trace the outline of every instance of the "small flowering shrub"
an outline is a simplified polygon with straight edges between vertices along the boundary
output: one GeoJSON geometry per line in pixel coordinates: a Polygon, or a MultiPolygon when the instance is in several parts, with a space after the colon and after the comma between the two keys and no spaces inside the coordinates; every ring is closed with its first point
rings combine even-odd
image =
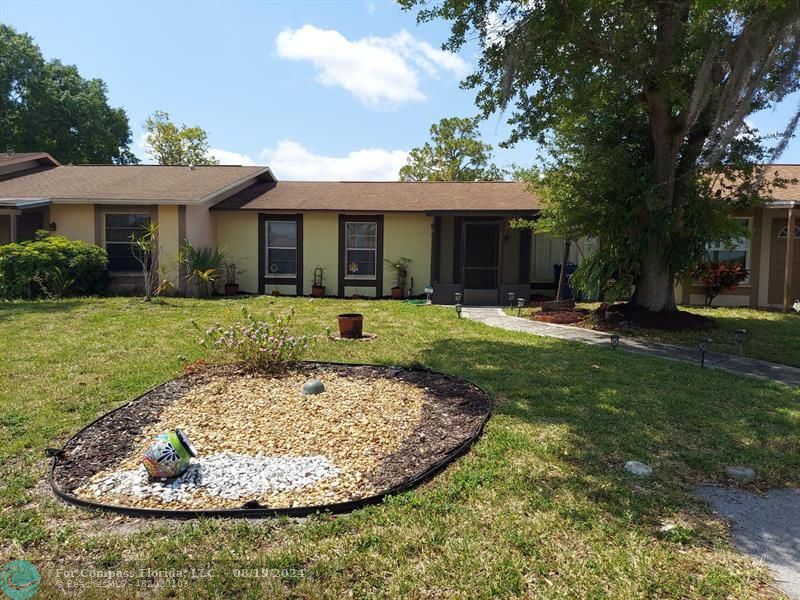
{"type": "Polygon", "coordinates": [[[749,271],[743,267],[740,263],[732,262],[710,262],[699,266],[693,273],[694,279],[704,288],[706,297],[705,302],[705,306],[711,306],[713,301],[720,293],[730,291],[734,289],[749,276],[749,271]]]}
{"type": "Polygon", "coordinates": [[[229,326],[222,326],[219,322],[203,330],[194,322],[195,327],[204,334],[199,344],[206,346],[211,350],[233,358],[259,370],[270,371],[280,370],[285,363],[300,360],[309,350],[312,340],[310,336],[298,336],[290,334],[290,327],[294,312],[292,308],[285,316],[269,315],[266,320],[258,320],[243,306],[241,319],[229,326]]]}

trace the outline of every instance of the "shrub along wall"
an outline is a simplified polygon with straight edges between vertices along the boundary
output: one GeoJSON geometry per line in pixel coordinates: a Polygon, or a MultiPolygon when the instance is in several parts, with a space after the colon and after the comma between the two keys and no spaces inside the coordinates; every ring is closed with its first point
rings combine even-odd
{"type": "Polygon", "coordinates": [[[107,276],[106,272],[108,257],[105,249],[83,241],[70,240],[63,237],[46,235],[35,240],[0,246],[0,298],[26,298],[55,297],[78,294],[92,294],[102,291],[105,287],[107,276]]]}

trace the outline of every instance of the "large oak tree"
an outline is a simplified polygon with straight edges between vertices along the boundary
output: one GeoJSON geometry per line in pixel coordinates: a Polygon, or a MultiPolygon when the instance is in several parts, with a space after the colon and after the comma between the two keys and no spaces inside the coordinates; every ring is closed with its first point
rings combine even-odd
{"type": "Polygon", "coordinates": [[[130,150],[131,133],[125,109],[111,107],[108,101],[106,84],[100,79],[84,79],[74,65],[65,65],[57,60],[45,61],[40,50],[29,35],[16,32],[12,27],[0,23],[0,151],[10,150],[20,152],[46,151],[63,163],[136,163],[137,159],[130,150]]]}
{"type": "Polygon", "coordinates": [[[473,0],[444,0],[431,6],[422,0],[399,0],[407,8],[420,5],[419,20],[445,19],[452,22],[452,35],[444,47],[456,51],[475,37],[481,48],[477,69],[463,84],[477,91],[476,101],[484,116],[510,108],[509,121],[513,128],[508,145],[525,138],[539,141],[549,158],[537,183],[547,202],[544,222],[561,235],[588,235],[599,239],[601,251],[585,268],[597,283],[610,278],[636,286],[632,302],[651,310],[674,310],[674,280],[697,263],[708,241],[730,239],[738,234],[728,217],[733,209],[749,203],[772,182],[768,171],[756,165],[777,158],[798,123],[799,110],[771,146],[744,122],[749,114],[775,105],[800,86],[800,14],[796,0],[609,0],[473,0]]]}

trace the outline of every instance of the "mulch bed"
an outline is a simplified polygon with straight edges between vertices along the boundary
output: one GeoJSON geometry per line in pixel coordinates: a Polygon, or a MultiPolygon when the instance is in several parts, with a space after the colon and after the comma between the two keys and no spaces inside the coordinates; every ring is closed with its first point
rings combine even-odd
{"type": "Polygon", "coordinates": [[[583,309],[567,309],[536,313],[530,317],[534,320],[548,323],[577,325],[595,330],[612,332],[626,330],[626,322],[632,327],[643,329],[666,331],[707,331],[715,329],[717,325],[714,320],[708,317],[680,310],[668,312],[653,312],[628,303],[610,304],[603,303],[594,311],[583,309]]]}
{"type": "Polygon", "coordinates": [[[590,313],[586,310],[582,309],[576,309],[574,310],[561,310],[549,312],[543,312],[535,314],[533,318],[538,321],[555,324],[574,324],[583,322],[590,313]]]}
{"type": "Polygon", "coordinates": [[[390,490],[423,473],[477,433],[492,404],[487,395],[474,385],[459,378],[423,370],[373,366],[296,363],[279,376],[253,373],[235,365],[195,366],[179,378],[166,382],[116,411],[108,414],[69,441],[53,472],[54,483],[64,491],[90,501],[141,508],[202,510],[239,507],[252,500],[267,508],[301,507],[357,500],[390,490]],[[341,471],[338,476],[297,489],[234,500],[200,495],[186,502],[148,498],[120,497],[111,492],[92,497],[86,490],[101,477],[138,466],[139,458],[156,433],[177,427],[184,429],[202,457],[225,451],[270,456],[323,456],[341,471]],[[325,393],[315,396],[300,396],[299,383],[313,376],[327,384],[325,393]]]}
{"type": "Polygon", "coordinates": [[[598,317],[595,329],[608,330],[617,330],[621,328],[621,323],[627,321],[633,326],[645,329],[652,329],[664,331],[705,331],[717,328],[714,320],[708,317],[684,311],[654,312],[626,303],[609,305],[601,305],[595,312],[598,317]]]}

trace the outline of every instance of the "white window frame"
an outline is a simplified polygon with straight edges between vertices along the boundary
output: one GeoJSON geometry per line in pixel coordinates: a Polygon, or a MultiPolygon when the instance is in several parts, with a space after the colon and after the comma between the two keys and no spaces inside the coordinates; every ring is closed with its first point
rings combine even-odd
{"type": "Polygon", "coordinates": [[[287,220],[267,219],[264,228],[266,256],[266,269],[264,276],[268,278],[283,279],[293,279],[297,278],[298,262],[298,231],[299,227],[296,220],[287,220]],[[274,273],[270,271],[270,249],[279,250],[294,250],[295,254],[295,272],[290,274],[288,273],[274,273]],[[282,224],[292,224],[295,228],[295,246],[274,246],[270,245],[269,227],[271,223],[282,224]]]}
{"type": "MultiPolygon", "coordinates": [[[[102,233],[103,249],[107,249],[107,245],[127,245],[129,249],[133,246],[133,242],[129,240],[127,242],[119,241],[109,241],[107,233],[109,228],[108,225],[108,218],[111,216],[133,216],[146,217],[151,224],[153,221],[153,214],[150,212],[144,212],[133,210],[116,210],[102,213],[103,219],[103,228],[102,233]]],[[[127,273],[139,273],[139,270],[113,270],[109,268],[110,273],[126,274],[127,273]]],[[[128,228],[112,228],[115,229],[130,229],[128,228]]]]}
{"type": "Polygon", "coordinates": [[[742,251],[745,252],[745,268],[748,272],[748,277],[739,284],[739,287],[748,287],[750,284],[750,278],[749,274],[751,269],[752,247],[752,237],[753,217],[734,217],[734,220],[746,222],[746,227],[750,235],[742,239],[738,245],[710,244],[707,247],[707,253],[718,252],[742,251]]]}
{"type": "Polygon", "coordinates": [[[377,262],[378,256],[378,223],[375,221],[345,221],[344,269],[346,279],[363,280],[370,280],[377,279],[378,273],[378,266],[377,262]],[[348,247],[349,236],[348,229],[351,224],[356,224],[361,225],[365,224],[370,225],[374,228],[374,245],[372,248],[358,247],[348,247]],[[366,274],[350,273],[349,266],[351,261],[349,261],[349,252],[352,251],[372,251],[374,255],[374,274],[366,274]]]}

